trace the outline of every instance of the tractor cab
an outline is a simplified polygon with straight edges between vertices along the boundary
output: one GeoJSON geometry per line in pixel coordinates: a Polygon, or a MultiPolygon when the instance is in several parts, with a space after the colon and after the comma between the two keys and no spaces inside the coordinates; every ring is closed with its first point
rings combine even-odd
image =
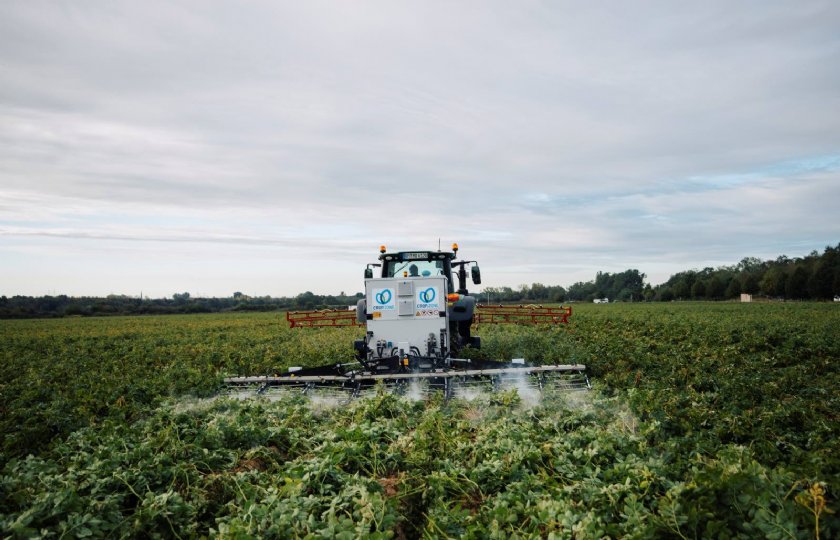
{"type": "Polygon", "coordinates": [[[481,284],[480,271],[476,261],[455,261],[459,245],[453,243],[451,252],[435,251],[412,251],[388,253],[384,245],[380,247],[379,264],[369,264],[365,271],[365,279],[373,278],[373,267],[381,267],[380,278],[423,278],[444,276],[447,280],[447,293],[469,294],[467,289],[466,278],[466,267],[472,264],[471,275],[474,284],[481,284]],[[458,286],[456,290],[452,273],[453,267],[457,268],[458,286]]]}

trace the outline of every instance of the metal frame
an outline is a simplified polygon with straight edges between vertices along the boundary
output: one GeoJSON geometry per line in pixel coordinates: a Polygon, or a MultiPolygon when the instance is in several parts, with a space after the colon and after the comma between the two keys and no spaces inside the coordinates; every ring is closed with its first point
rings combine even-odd
{"type": "Polygon", "coordinates": [[[546,307],[539,305],[521,305],[515,306],[477,304],[474,319],[475,325],[482,324],[520,323],[529,324],[568,324],[568,319],[572,314],[572,306],[546,307]]]}
{"type": "Polygon", "coordinates": [[[363,323],[359,323],[357,319],[357,314],[355,310],[323,309],[325,310],[293,311],[286,312],[286,318],[291,328],[300,327],[361,327],[366,325],[363,323]]]}
{"type": "Polygon", "coordinates": [[[379,374],[359,372],[351,372],[346,375],[321,375],[297,376],[293,373],[281,376],[253,376],[229,377],[224,379],[225,384],[240,385],[252,385],[277,383],[282,384],[329,382],[367,381],[378,381],[467,377],[489,376],[511,374],[531,374],[553,372],[571,372],[584,373],[586,368],[583,364],[572,364],[568,365],[549,365],[506,368],[452,370],[438,369],[421,372],[395,373],[385,373],[379,374]]]}
{"type": "Polygon", "coordinates": [[[533,388],[541,393],[550,388],[557,388],[566,391],[580,391],[592,389],[583,364],[566,365],[523,366],[496,368],[459,370],[455,369],[437,369],[428,371],[379,374],[360,370],[350,372],[345,375],[288,375],[231,377],[225,379],[228,389],[253,389],[256,394],[268,397],[275,395],[274,391],[298,393],[305,396],[330,395],[347,403],[384,385],[391,393],[406,394],[415,384],[421,394],[426,396],[440,392],[446,401],[477,391],[497,392],[505,388],[533,388]]]}
{"type": "MultiPolygon", "coordinates": [[[[521,323],[530,324],[568,324],[572,311],[572,306],[546,307],[539,305],[517,305],[519,306],[477,304],[474,319],[475,325],[484,324],[521,323]]],[[[364,327],[365,323],[358,323],[356,311],[333,309],[320,310],[290,311],[286,312],[286,318],[291,328],[300,327],[364,327]]]]}

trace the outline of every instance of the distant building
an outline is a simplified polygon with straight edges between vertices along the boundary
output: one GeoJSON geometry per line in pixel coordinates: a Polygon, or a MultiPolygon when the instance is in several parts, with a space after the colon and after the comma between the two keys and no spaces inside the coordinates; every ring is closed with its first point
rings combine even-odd
{"type": "Polygon", "coordinates": [[[743,302],[752,302],[752,295],[750,294],[742,293],[740,296],[740,301],[743,302]]]}

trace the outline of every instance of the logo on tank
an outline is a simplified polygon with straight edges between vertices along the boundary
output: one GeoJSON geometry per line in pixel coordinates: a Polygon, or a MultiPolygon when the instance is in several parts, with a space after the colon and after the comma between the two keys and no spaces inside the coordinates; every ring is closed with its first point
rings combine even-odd
{"type": "Polygon", "coordinates": [[[386,288],[384,289],[375,289],[372,291],[373,301],[372,310],[375,311],[395,310],[394,293],[393,289],[386,288]]]}
{"type": "Polygon", "coordinates": [[[416,307],[418,310],[425,309],[439,309],[439,304],[438,299],[439,295],[437,290],[434,286],[418,291],[417,298],[417,303],[416,307]]]}

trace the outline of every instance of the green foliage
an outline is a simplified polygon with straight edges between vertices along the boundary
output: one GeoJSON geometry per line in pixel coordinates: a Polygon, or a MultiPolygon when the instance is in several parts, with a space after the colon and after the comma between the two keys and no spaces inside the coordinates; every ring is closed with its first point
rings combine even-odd
{"type": "Polygon", "coordinates": [[[171,298],[160,298],[134,297],[123,295],[109,295],[105,298],[95,297],[69,297],[65,295],[36,297],[20,296],[0,296],[0,319],[65,317],[70,316],[125,315],[142,314],[174,314],[207,313],[238,311],[251,311],[258,312],[294,309],[312,309],[335,308],[345,309],[349,305],[354,305],[364,294],[358,293],[349,297],[342,292],[338,295],[316,295],[311,292],[306,292],[293,297],[251,297],[237,291],[230,297],[221,298],[193,297],[187,292],[173,294],[171,298]]]}
{"type": "Polygon", "coordinates": [[[224,373],[271,373],[292,364],[314,365],[349,356],[348,345],[356,335],[353,328],[334,331],[290,332],[284,317],[273,314],[228,314],[184,316],[7,321],[0,328],[0,429],[3,433],[0,462],[4,462],[11,456],[37,452],[79,428],[112,419],[130,422],[144,415],[168,397],[189,394],[204,396],[216,393],[224,373]]]}
{"type": "Polygon", "coordinates": [[[590,282],[578,282],[570,287],[567,294],[568,299],[590,301],[596,298],[606,297],[612,300],[629,301],[639,301],[643,299],[643,294],[645,274],[635,269],[630,269],[623,272],[613,274],[606,272],[598,272],[594,281],[590,282]]]}
{"type": "Polygon", "coordinates": [[[803,266],[797,265],[788,276],[785,286],[785,293],[787,298],[796,299],[800,299],[807,298],[807,289],[808,273],[803,266]]]}
{"type": "Polygon", "coordinates": [[[741,283],[737,278],[732,278],[727,286],[724,294],[725,298],[736,298],[741,292],[742,288],[741,283]]]}
{"type": "Polygon", "coordinates": [[[691,286],[691,292],[692,298],[697,299],[703,299],[706,295],[706,283],[702,280],[698,280],[691,286]]]}
{"type": "Polygon", "coordinates": [[[3,467],[0,473],[0,529],[4,538],[46,537],[403,538],[436,537],[499,538],[707,538],[831,538],[840,535],[837,513],[840,466],[838,371],[840,314],[832,304],[676,304],[579,305],[567,327],[481,326],[483,348],[471,356],[588,364],[597,389],[585,395],[545,392],[539,405],[529,407],[515,390],[479,396],[472,401],[412,401],[383,393],[339,407],[317,408],[298,396],[277,401],[212,399],[223,373],[268,373],[292,365],[315,365],[347,358],[356,328],[290,331],[276,314],[245,314],[12,321],[0,328],[0,427],[3,433],[3,467]]]}
{"type": "Polygon", "coordinates": [[[711,299],[731,298],[739,293],[758,294],[774,298],[825,300],[840,292],[840,282],[836,279],[840,274],[840,244],[834,247],[828,245],[821,255],[815,251],[805,257],[792,259],[781,255],[774,261],[762,261],[756,258],[744,258],[736,265],[685,271],[671,276],[668,281],[656,287],[657,299],[665,301],[688,299],[711,299]]]}
{"type": "MultiPolygon", "coordinates": [[[[4,500],[0,508],[0,528],[17,538],[47,533],[79,537],[169,537],[204,536],[262,538],[313,537],[417,537],[526,538],[535,536],[576,537],[807,537],[812,525],[808,511],[788,493],[795,477],[789,472],[760,465],[745,447],[725,447],[713,454],[675,459],[672,445],[652,446],[647,442],[657,425],[638,423],[614,398],[546,396],[539,407],[522,410],[512,398],[416,403],[385,394],[326,411],[315,411],[298,397],[277,402],[216,400],[166,405],[129,427],[114,421],[81,430],[53,448],[48,456],[9,461],[0,480],[4,500]]],[[[836,525],[823,523],[824,533],[836,525]]]]}

